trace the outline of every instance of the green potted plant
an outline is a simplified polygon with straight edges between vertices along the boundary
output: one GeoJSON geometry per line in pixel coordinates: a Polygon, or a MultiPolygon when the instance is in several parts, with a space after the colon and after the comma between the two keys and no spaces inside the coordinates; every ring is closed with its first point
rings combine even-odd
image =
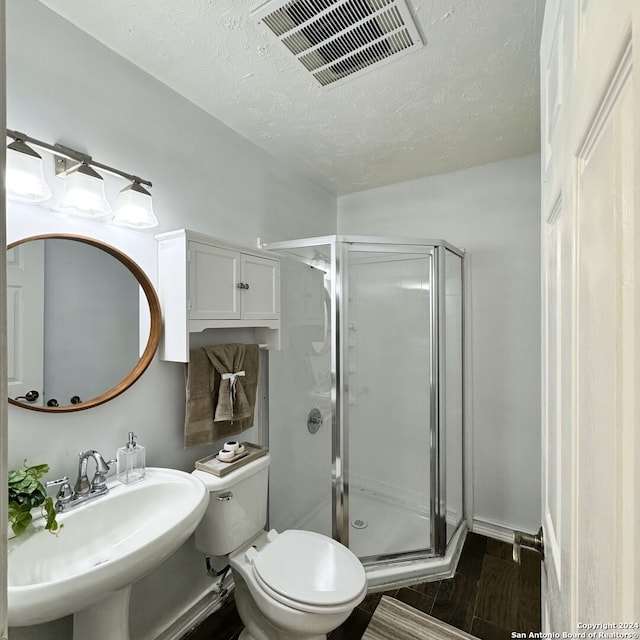
{"type": "Polygon", "coordinates": [[[18,535],[24,532],[32,520],[31,509],[41,507],[43,517],[46,517],[45,529],[53,533],[57,532],[60,527],[56,519],[56,513],[52,497],[47,496],[45,486],[39,481],[49,470],[49,465],[43,464],[27,467],[25,459],[25,468],[8,471],[8,519],[14,534],[18,535]]]}

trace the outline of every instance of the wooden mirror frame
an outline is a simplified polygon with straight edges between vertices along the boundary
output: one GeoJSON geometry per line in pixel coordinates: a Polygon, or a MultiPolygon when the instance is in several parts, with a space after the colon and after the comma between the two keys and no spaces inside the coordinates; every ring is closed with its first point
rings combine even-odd
{"type": "Polygon", "coordinates": [[[129,270],[144,291],[149,307],[150,317],[149,336],[145,349],[134,367],[126,377],[118,384],[97,397],[80,403],[56,407],[34,406],[9,398],[9,403],[18,407],[36,411],[52,413],[60,413],[84,410],[100,405],[116,397],[133,385],[148,367],[156,352],[159,344],[162,328],[162,317],[159,299],[151,282],[145,273],[134,261],[121,251],[105,243],[89,237],[70,234],[46,234],[27,237],[9,244],[7,250],[32,241],[52,239],[73,240],[93,246],[107,253],[116,259],[129,270]]]}

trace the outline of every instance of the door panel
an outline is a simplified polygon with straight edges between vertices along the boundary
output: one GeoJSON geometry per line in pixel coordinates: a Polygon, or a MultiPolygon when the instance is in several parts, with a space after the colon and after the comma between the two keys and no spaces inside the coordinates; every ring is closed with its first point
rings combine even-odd
{"type": "Polygon", "coordinates": [[[577,346],[576,379],[579,464],[577,478],[577,504],[576,569],[580,578],[577,582],[577,620],[596,620],[601,609],[615,613],[616,564],[596,562],[603,549],[610,545],[620,507],[612,497],[617,495],[618,454],[620,443],[617,400],[618,390],[618,306],[621,280],[617,262],[617,242],[619,219],[618,197],[620,184],[617,158],[620,152],[615,130],[620,116],[622,93],[607,117],[594,128],[578,161],[577,192],[577,206],[579,213],[576,230],[578,250],[577,279],[577,346]],[[594,518],[593,505],[598,509],[598,516],[594,518]]]}
{"type": "Polygon", "coordinates": [[[545,307],[546,311],[545,340],[546,349],[545,353],[548,389],[546,396],[545,409],[544,437],[548,447],[545,458],[546,464],[542,486],[543,490],[545,542],[551,549],[551,555],[558,582],[561,577],[561,551],[558,542],[562,532],[561,514],[562,502],[562,476],[559,472],[561,467],[560,454],[562,450],[562,421],[561,417],[563,360],[561,349],[561,334],[563,322],[562,296],[563,292],[562,255],[562,204],[560,198],[554,207],[546,225],[546,292],[545,307]]]}
{"type": "Polygon", "coordinates": [[[189,317],[194,320],[203,319],[240,319],[240,299],[238,285],[240,281],[240,253],[238,252],[194,242],[189,242],[189,258],[190,262],[189,277],[189,317]]]}
{"type": "Polygon", "coordinates": [[[241,276],[244,283],[250,288],[241,291],[242,319],[277,319],[279,314],[279,264],[278,260],[272,260],[250,255],[242,254],[241,259],[241,276]]]}
{"type": "Polygon", "coordinates": [[[39,398],[30,404],[41,407],[44,396],[44,256],[44,243],[26,243],[7,251],[7,352],[8,394],[12,399],[23,395],[33,389],[39,393],[39,398]]]}
{"type": "Polygon", "coordinates": [[[602,584],[604,601],[596,603],[611,611],[613,606],[612,566],[600,568],[598,563],[588,563],[599,552],[600,544],[608,544],[611,524],[615,519],[615,503],[606,497],[615,495],[616,432],[614,428],[616,411],[616,322],[615,313],[600,313],[601,308],[613,311],[616,307],[617,290],[611,285],[615,280],[615,256],[614,180],[610,170],[615,150],[612,127],[608,126],[601,136],[593,153],[580,172],[578,180],[578,197],[581,202],[577,233],[579,250],[578,275],[578,336],[576,373],[577,393],[577,421],[581,427],[578,433],[579,463],[577,481],[577,557],[581,579],[577,585],[580,619],[595,619],[596,594],[602,584]],[[593,518],[589,508],[591,501],[598,506],[599,518],[593,518]],[[599,264],[599,269],[589,268],[599,264]]]}
{"type": "Polygon", "coordinates": [[[541,47],[542,160],[543,326],[543,522],[545,545],[543,584],[543,629],[550,632],[580,631],[578,624],[637,622],[640,618],[640,564],[634,543],[640,533],[638,465],[636,461],[640,442],[636,411],[640,388],[640,353],[638,349],[638,307],[640,299],[636,277],[640,256],[640,241],[637,223],[638,156],[640,152],[638,84],[634,77],[640,58],[633,34],[638,33],[640,5],[632,0],[583,0],[575,3],[548,0],[541,47]]]}
{"type": "Polygon", "coordinates": [[[422,552],[434,548],[432,531],[439,519],[434,517],[431,493],[431,445],[434,441],[431,432],[431,297],[434,289],[431,279],[433,257],[426,253],[412,253],[388,246],[383,252],[350,245],[348,260],[346,320],[346,348],[344,390],[348,420],[348,447],[349,523],[349,548],[360,558],[374,558],[416,551],[422,552]]]}

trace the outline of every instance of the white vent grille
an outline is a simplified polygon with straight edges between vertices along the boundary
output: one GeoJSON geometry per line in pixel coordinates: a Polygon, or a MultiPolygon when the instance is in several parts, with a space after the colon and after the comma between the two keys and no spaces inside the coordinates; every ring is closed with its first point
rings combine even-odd
{"type": "Polygon", "coordinates": [[[423,46],[419,33],[404,0],[291,0],[287,2],[275,0],[255,11],[253,15],[267,26],[322,86],[331,85],[423,46]]]}

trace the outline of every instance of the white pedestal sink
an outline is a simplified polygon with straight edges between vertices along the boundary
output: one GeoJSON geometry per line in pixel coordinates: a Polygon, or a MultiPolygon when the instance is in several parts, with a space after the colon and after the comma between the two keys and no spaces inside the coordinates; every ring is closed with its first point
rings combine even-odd
{"type": "Polygon", "coordinates": [[[8,598],[10,626],[24,626],[37,624],[74,614],[74,640],[128,640],[129,595],[131,584],[159,565],[182,545],[193,532],[207,509],[209,497],[202,482],[190,474],[171,469],[147,468],[147,478],[133,485],[123,485],[114,480],[109,483],[110,490],[108,494],[57,517],[64,526],[56,537],[43,529],[43,522],[36,520],[26,533],[8,541],[8,598]]]}

